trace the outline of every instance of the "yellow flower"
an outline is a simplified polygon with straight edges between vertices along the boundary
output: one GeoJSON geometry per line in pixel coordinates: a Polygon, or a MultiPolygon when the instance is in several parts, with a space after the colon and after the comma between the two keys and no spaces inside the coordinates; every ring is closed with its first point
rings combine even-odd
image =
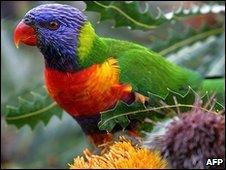
{"type": "Polygon", "coordinates": [[[167,168],[167,162],[163,159],[161,157],[160,153],[157,151],[152,151],[146,148],[135,146],[132,145],[130,141],[118,141],[120,142],[116,142],[111,146],[109,148],[106,152],[99,156],[100,155],[92,155],[88,149],[85,149],[84,152],[85,158],[83,157],[78,156],[78,157],[74,159],[74,163],[73,164],[69,164],[70,168],[71,169],[86,168],[96,168],[113,169],[118,168],[116,169],[123,168],[151,168],[160,169],[167,168]]]}

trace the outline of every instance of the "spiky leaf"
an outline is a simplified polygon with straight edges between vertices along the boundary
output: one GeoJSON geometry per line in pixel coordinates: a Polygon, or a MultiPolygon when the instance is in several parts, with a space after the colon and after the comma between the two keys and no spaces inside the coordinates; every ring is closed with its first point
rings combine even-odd
{"type": "MultiPolygon", "coordinates": [[[[131,105],[128,105],[122,102],[118,102],[116,106],[111,110],[106,111],[101,113],[101,120],[98,125],[100,130],[110,131],[117,125],[115,124],[120,124],[124,129],[128,126],[131,119],[135,119],[139,120],[140,124],[137,130],[144,131],[150,131],[153,127],[153,123],[159,122],[174,116],[192,109],[196,107],[192,104],[195,103],[197,99],[203,100],[204,103],[208,102],[206,95],[200,96],[189,86],[187,92],[183,93],[176,92],[169,89],[168,95],[164,98],[154,95],[150,93],[149,97],[151,102],[149,106],[145,107],[141,104],[136,103],[131,105]],[[150,121],[147,124],[147,118],[150,121]]],[[[223,106],[216,102],[212,107],[213,111],[217,108],[221,110],[223,106]]],[[[204,110],[211,108],[206,107],[207,108],[200,108],[204,110]]]]}
{"type": "Polygon", "coordinates": [[[101,120],[98,125],[100,130],[102,130],[111,131],[115,126],[117,124],[121,125],[122,128],[126,128],[129,124],[130,120],[128,118],[126,113],[129,112],[135,111],[139,110],[144,109],[144,106],[140,104],[133,104],[129,106],[130,105],[124,104],[126,103],[119,101],[113,109],[101,113],[101,120]]]}
{"type": "Polygon", "coordinates": [[[191,45],[195,43],[206,39],[211,36],[218,36],[223,34],[224,30],[222,26],[210,27],[206,25],[207,26],[204,26],[198,30],[196,30],[190,27],[184,28],[186,29],[182,32],[184,33],[178,33],[178,30],[173,29],[169,29],[168,32],[168,37],[163,40],[164,39],[157,39],[152,42],[150,47],[152,50],[157,52],[164,56],[170,54],[170,53],[174,53],[181,49],[182,48],[191,45]]]}
{"type": "MultiPolygon", "coordinates": [[[[181,18],[195,15],[200,14],[201,14],[204,8],[207,9],[208,7],[208,12],[204,11],[205,13],[216,12],[216,11],[213,10],[220,5],[206,5],[202,7],[200,7],[196,6],[190,9],[186,9],[180,8],[177,10],[167,14],[165,14],[159,9],[159,14],[155,17],[150,14],[148,4],[146,10],[142,12],[139,10],[140,6],[138,1],[127,2],[121,1],[88,1],[86,2],[87,6],[87,11],[92,11],[99,12],[101,15],[100,21],[103,21],[109,19],[113,19],[115,22],[115,27],[126,26],[130,27],[133,29],[139,29],[146,30],[155,28],[160,25],[164,23],[169,22],[176,19],[177,20],[181,18]]],[[[217,11],[217,12],[221,12],[222,11],[217,11]]]]}
{"type": "Polygon", "coordinates": [[[35,92],[31,92],[32,99],[31,100],[20,97],[18,97],[18,106],[12,106],[8,105],[6,106],[6,110],[4,114],[6,120],[8,124],[12,124],[19,128],[25,125],[29,125],[32,129],[40,122],[42,122],[46,125],[54,114],[60,118],[62,114],[62,110],[58,107],[56,103],[51,100],[49,96],[45,91],[45,95],[35,92]]]}

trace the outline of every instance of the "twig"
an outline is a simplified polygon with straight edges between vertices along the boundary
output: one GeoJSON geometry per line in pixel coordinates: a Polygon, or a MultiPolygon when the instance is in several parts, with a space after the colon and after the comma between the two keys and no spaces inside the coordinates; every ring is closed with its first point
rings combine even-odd
{"type": "MultiPolygon", "coordinates": [[[[178,104],[177,100],[175,96],[173,96],[174,101],[175,105],[178,105],[178,104]]],[[[176,109],[177,107],[177,111],[178,115],[182,115],[181,114],[179,107],[177,106],[176,109]]]]}

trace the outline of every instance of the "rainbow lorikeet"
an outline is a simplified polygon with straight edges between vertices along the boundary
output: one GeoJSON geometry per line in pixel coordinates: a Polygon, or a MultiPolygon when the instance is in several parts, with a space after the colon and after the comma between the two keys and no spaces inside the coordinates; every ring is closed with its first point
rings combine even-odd
{"type": "Polygon", "coordinates": [[[206,85],[203,77],[198,73],[178,66],[167,61],[160,55],[140,45],[130,42],[101,37],[96,34],[94,29],[83,13],[72,6],[59,4],[45,4],[28,11],[22,20],[17,26],[14,33],[14,40],[17,47],[20,42],[32,46],[37,46],[40,50],[44,57],[45,65],[44,73],[45,83],[49,94],[60,106],[77,120],[86,134],[91,137],[96,145],[111,137],[108,133],[99,131],[97,125],[100,120],[100,112],[113,108],[119,99],[125,102],[129,105],[134,102],[140,102],[144,103],[148,101],[148,91],[162,97],[167,95],[169,89],[176,91],[184,91],[189,85],[194,89],[202,88],[203,86],[210,87],[210,79],[206,85]]]}

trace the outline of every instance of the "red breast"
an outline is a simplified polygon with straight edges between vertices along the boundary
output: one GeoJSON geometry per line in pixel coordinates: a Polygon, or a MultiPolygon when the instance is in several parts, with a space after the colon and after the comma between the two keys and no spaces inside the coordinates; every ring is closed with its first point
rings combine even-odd
{"type": "Polygon", "coordinates": [[[75,72],[66,73],[51,69],[46,68],[44,73],[46,85],[49,93],[52,98],[66,111],[70,114],[74,116],[84,115],[93,115],[105,110],[115,105],[116,102],[122,98],[125,94],[129,94],[132,90],[130,86],[126,85],[121,85],[119,82],[119,69],[117,65],[117,61],[111,58],[102,64],[96,64],[88,68],[75,72]]]}

